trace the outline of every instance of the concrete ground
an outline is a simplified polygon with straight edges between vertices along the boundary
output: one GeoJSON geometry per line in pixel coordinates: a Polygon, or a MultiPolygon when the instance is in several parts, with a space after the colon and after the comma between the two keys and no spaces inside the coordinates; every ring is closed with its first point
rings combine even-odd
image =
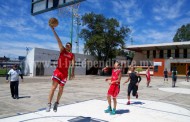
{"type": "MultiPolygon", "coordinates": [[[[50,76],[46,77],[24,77],[24,83],[20,82],[19,89],[19,93],[20,99],[16,100],[11,98],[9,84],[6,82],[4,77],[0,77],[0,122],[2,118],[3,118],[37,111],[42,109],[46,107],[49,91],[50,91],[51,83],[50,76]]],[[[153,77],[149,88],[146,87],[146,79],[143,75],[139,88],[139,99],[144,100],[167,103],[178,106],[190,111],[190,95],[189,91],[190,87],[190,82],[186,82],[184,78],[179,78],[176,85],[176,89],[182,88],[183,92],[175,93],[177,92],[171,92],[171,77],[168,82],[169,83],[164,83],[163,78],[159,77],[153,77]],[[168,89],[170,90],[162,90],[163,88],[168,89]],[[186,94],[183,93],[187,92],[186,94]]],[[[106,77],[100,76],[76,76],[75,80],[68,81],[64,89],[64,92],[60,102],[60,106],[63,105],[67,105],[87,101],[95,99],[98,100],[103,100],[105,103],[108,84],[104,81],[106,77]]],[[[127,78],[126,76],[122,77],[121,90],[118,99],[126,99],[127,93],[127,85],[123,86],[122,84],[127,78]]],[[[190,114],[186,116],[190,119],[190,114]]],[[[57,93],[56,91],[55,95],[56,97],[57,93]]],[[[55,101],[55,97],[54,98],[53,102],[55,101]]],[[[172,89],[175,91],[175,88],[172,89]]],[[[121,101],[124,102],[125,100],[121,101]]]]}

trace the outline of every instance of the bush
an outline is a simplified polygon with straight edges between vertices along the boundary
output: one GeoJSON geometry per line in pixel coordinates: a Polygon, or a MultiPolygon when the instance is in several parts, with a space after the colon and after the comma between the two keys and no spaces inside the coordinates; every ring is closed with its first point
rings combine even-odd
{"type": "Polygon", "coordinates": [[[138,67],[137,69],[136,67],[136,70],[138,73],[142,71],[143,71],[142,67],[138,67]]]}

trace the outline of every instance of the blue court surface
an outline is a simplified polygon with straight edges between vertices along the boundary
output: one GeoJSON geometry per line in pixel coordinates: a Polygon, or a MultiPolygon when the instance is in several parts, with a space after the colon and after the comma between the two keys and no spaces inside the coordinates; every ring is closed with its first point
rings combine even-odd
{"type": "Polygon", "coordinates": [[[41,110],[36,112],[20,115],[6,118],[0,119],[0,122],[189,122],[190,118],[190,111],[184,108],[174,105],[161,102],[152,101],[144,100],[131,100],[131,105],[126,105],[127,100],[125,99],[118,99],[118,101],[116,115],[111,115],[108,113],[104,113],[104,111],[107,107],[107,101],[99,100],[93,99],[95,100],[91,100],[77,103],[68,105],[59,106],[58,111],[54,113],[52,109],[50,112],[46,112],[45,110],[41,110]]]}

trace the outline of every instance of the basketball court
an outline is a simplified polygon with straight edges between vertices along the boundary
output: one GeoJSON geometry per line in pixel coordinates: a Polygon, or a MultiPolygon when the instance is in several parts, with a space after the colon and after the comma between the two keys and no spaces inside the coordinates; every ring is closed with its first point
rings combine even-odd
{"type": "Polygon", "coordinates": [[[35,112],[12,117],[1,119],[0,122],[16,122],[14,121],[21,122],[125,122],[127,121],[132,122],[146,121],[167,122],[188,122],[190,119],[190,111],[180,107],[174,105],[161,102],[150,101],[146,100],[133,100],[131,101],[131,105],[126,105],[126,99],[118,99],[118,109],[117,107],[116,115],[111,115],[103,111],[107,106],[107,101],[99,100],[93,99],[95,100],[91,100],[63,106],[59,107],[58,111],[56,113],[52,111],[51,112],[47,112],[44,110],[42,110],[35,112]]]}
{"type": "MultiPolygon", "coordinates": [[[[68,87],[66,87],[63,100],[62,103],[70,103],[60,105],[57,112],[49,111],[51,112],[46,112],[45,108],[40,109],[43,104],[47,103],[46,97],[48,96],[47,91],[50,87],[50,83],[44,83],[46,81],[43,81],[43,89],[39,84],[40,78],[36,80],[32,78],[30,83],[22,84],[21,90],[22,96],[26,96],[31,95],[27,98],[25,98],[14,101],[8,97],[6,97],[10,95],[7,92],[7,85],[2,85],[4,89],[1,91],[9,95],[5,95],[0,95],[1,101],[2,103],[1,108],[6,108],[3,112],[7,113],[0,120],[0,122],[140,122],[153,122],[189,122],[190,118],[190,107],[188,102],[189,100],[188,98],[190,93],[189,84],[184,82],[179,83],[182,85],[186,85],[188,88],[179,87],[173,88],[159,88],[161,85],[160,79],[152,79],[157,82],[151,81],[151,85],[155,86],[152,88],[147,88],[146,85],[145,80],[140,83],[141,85],[139,91],[140,95],[140,99],[131,99],[131,105],[126,105],[127,100],[126,98],[127,91],[126,93],[127,86],[121,86],[120,97],[117,101],[117,106],[116,115],[112,115],[103,112],[107,108],[108,104],[106,100],[106,94],[108,85],[104,81],[106,77],[90,77],[88,78],[85,76],[67,83],[68,87]],[[29,113],[15,113],[19,111],[26,111],[29,113]],[[173,98],[187,98],[186,99],[181,100],[173,98]],[[31,86],[35,86],[36,91],[32,89],[31,86]],[[15,107],[14,112],[11,108],[15,107]],[[176,100],[171,102],[170,99],[176,100]],[[8,108],[4,107],[5,104],[8,108]],[[9,114],[12,112],[14,115],[9,114]],[[81,102],[78,102],[80,98],[81,102]],[[182,106],[178,106],[179,103],[182,106]],[[177,95],[174,93],[178,93],[177,95]]],[[[47,12],[54,10],[58,10],[58,14],[66,15],[69,12],[65,13],[68,9],[71,13],[73,22],[73,16],[78,16],[77,13],[79,5],[86,0],[32,0],[31,6],[31,15],[35,16],[47,12]]],[[[72,32],[71,34],[71,44],[72,42],[72,32]]],[[[26,79],[30,81],[30,78],[26,79]]],[[[126,78],[122,79],[126,81],[126,78]]]]}
{"type": "Polygon", "coordinates": [[[179,82],[181,83],[179,84],[186,85],[190,86],[190,82],[185,81],[181,81],[183,82],[179,82]]]}
{"type": "Polygon", "coordinates": [[[167,92],[170,92],[182,94],[190,94],[190,89],[184,88],[179,88],[173,87],[175,88],[159,88],[159,90],[167,92]]]}

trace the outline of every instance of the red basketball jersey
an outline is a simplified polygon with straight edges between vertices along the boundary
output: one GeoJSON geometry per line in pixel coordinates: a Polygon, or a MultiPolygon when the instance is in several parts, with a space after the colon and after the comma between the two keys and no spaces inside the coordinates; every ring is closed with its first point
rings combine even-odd
{"type": "Polygon", "coordinates": [[[58,69],[62,72],[64,72],[68,73],[68,69],[70,65],[72,60],[73,60],[74,55],[70,52],[67,52],[66,49],[62,49],[64,50],[60,53],[58,60],[58,64],[57,69],[58,69]]]}
{"type": "MultiPolygon", "coordinates": [[[[120,69],[113,69],[112,72],[112,76],[111,81],[115,81],[118,80],[119,76],[119,75],[121,71],[120,69]]],[[[121,83],[116,83],[119,84],[121,83]]]]}

